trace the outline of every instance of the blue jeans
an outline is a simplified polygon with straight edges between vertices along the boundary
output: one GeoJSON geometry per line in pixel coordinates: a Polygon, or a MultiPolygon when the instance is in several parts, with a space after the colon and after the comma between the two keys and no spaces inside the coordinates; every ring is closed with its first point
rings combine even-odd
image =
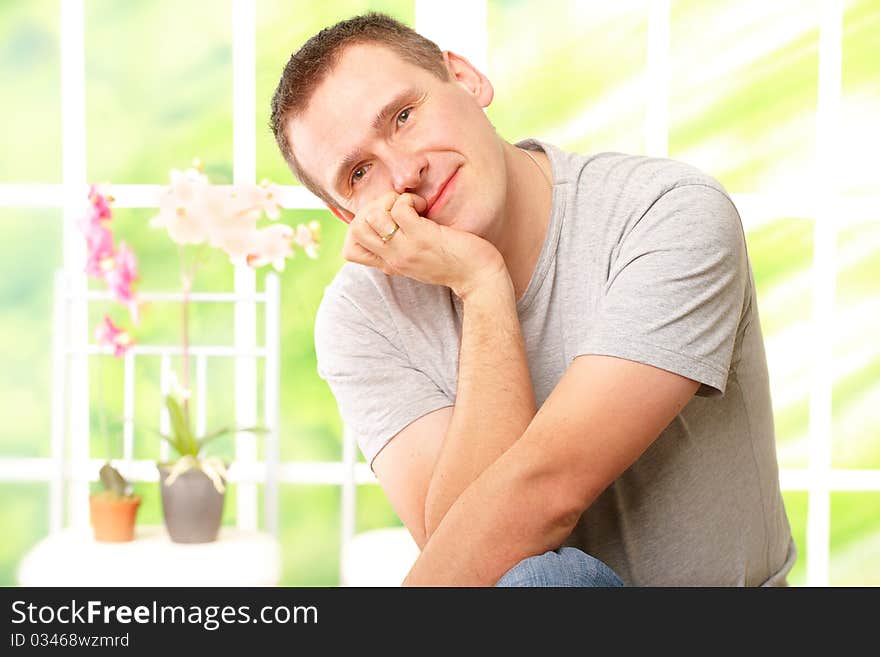
{"type": "Polygon", "coordinates": [[[562,547],[562,548],[522,560],[503,575],[495,585],[497,587],[615,587],[624,586],[623,582],[612,569],[603,562],[574,547],[562,547]]]}

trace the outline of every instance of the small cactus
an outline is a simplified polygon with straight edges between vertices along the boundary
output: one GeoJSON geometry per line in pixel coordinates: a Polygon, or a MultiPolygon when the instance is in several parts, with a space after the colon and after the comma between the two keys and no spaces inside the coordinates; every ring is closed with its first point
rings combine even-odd
{"type": "Polygon", "coordinates": [[[106,489],[115,497],[127,497],[129,484],[114,466],[107,462],[101,468],[99,473],[101,481],[106,489]]]}

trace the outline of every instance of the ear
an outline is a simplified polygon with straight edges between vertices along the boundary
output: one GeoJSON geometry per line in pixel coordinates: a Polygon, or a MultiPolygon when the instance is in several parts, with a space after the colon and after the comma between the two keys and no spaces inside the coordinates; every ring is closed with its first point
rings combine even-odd
{"type": "Polygon", "coordinates": [[[352,221],[355,215],[350,212],[346,210],[335,207],[330,205],[325,202],[325,206],[339,219],[348,225],[352,221]]]}
{"type": "Polygon", "coordinates": [[[488,78],[469,62],[466,58],[446,49],[443,53],[444,61],[452,79],[460,84],[472,95],[481,107],[485,108],[490,104],[494,96],[494,90],[488,78]]]}

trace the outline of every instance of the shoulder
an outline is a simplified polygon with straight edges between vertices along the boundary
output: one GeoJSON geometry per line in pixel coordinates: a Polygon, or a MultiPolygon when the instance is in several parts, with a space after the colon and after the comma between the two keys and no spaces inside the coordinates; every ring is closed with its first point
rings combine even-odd
{"type": "Polygon", "coordinates": [[[350,341],[355,333],[361,334],[360,340],[364,339],[363,335],[365,331],[373,331],[380,334],[387,334],[388,324],[387,320],[386,299],[388,295],[388,282],[381,280],[387,277],[377,269],[356,263],[345,262],[329,284],[325,287],[323,295],[316,313],[314,330],[316,347],[319,353],[330,348],[333,344],[350,341]]]}
{"type": "Polygon", "coordinates": [[[586,158],[584,169],[588,182],[598,186],[599,190],[634,202],[651,203],[675,188],[691,188],[687,191],[697,191],[699,187],[708,188],[727,196],[727,192],[717,179],[689,163],[667,158],[661,158],[615,152],[602,152],[586,158]]]}
{"type": "Polygon", "coordinates": [[[318,351],[331,349],[335,345],[351,341],[364,343],[378,336],[389,339],[399,332],[400,327],[436,315],[436,307],[449,297],[447,288],[423,283],[403,276],[390,277],[375,268],[346,261],[326,288],[315,317],[315,340],[318,351]]]}
{"type": "Polygon", "coordinates": [[[721,182],[692,164],[678,160],[614,151],[583,153],[563,149],[550,142],[529,138],[516,143],[521,147],[542,149],[550,158],[557,184],[572,184],[579,200],[586,198],[600,202],[610,200],[650,203],[674,188],[703,186],[729,197],[721,182]]]}
{"type": "Polygon", "coordinates": [[[577,162],[572,161],[577,182],[570,198],[573,212],[576,217],[597,218],[587,224],[615,243],[639,227],[643,230],[650,224],[671,228],[670,222],[704,231],[713,229],[713,224],[721,223],[734,233],[742,227],[739,215],[728,192],[717,179],[693,165],[678,160],[617,152],[601,152],[587,156],[572,156],[577,162]]]}

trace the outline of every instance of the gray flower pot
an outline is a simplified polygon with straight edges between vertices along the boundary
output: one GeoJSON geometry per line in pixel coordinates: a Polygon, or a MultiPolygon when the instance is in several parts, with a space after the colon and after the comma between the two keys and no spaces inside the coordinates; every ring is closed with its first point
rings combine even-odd
{"type": "Polygon", "coordinates": [[[172,465],[156,464],[159,470],[162,507],[165,526],[172,541],[179,543],[203,543],[216,541],[221,524],[225,493],[219,493],[215,488],[210,478],[199,469],[190,469],[178,476],[169,487],[165,483],[172,469],[172,465]]]}

